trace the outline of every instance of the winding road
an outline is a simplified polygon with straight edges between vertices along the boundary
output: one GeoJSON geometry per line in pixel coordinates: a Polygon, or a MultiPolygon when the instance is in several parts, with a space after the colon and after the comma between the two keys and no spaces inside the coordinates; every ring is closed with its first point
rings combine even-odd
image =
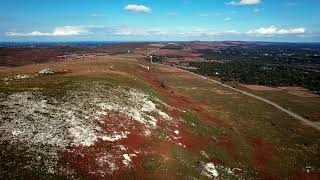
{"type": "MultiPolygon", "coordinates": [[[[320,131],[320,125],[305,118],[289,110],[288,110],[281,106],[269,100],[259,96],[253,94],[242,90],[237,89],[228,85],[222,83],[216,80],[211,79],[195,73],[177,68],[173,67],[174,68],[184,72],[192,74],[205,80],[209,81],[213,83],[218,84],[229,89],[233,90],[248,96],[264,102],[276,108],[281,111],[298,120],[302,123],[319,131],[320,131]]],[[[148,53],[148,55],[157,51],[166,46],[167,45],[165,45],[161,47],[148,53]]]]}
{"type": "Polygon", "coordinates": [[[304,124],[308,126],[312,127],[320,131],[320,126],[317,124],[291,111],[290,111],[275,103],[262,97],[258,96],[248,92],[234,88],[228,85],[224,84],[220,82],[203,76],[187,71],[184,72],[188,72],[193,74],[201,78],[209,81],[220,85],[222,86],[233,90],[251,97],[264,102],[278,109],[279,110],[284,112],[294,118],[300,121],[304,124]]]}

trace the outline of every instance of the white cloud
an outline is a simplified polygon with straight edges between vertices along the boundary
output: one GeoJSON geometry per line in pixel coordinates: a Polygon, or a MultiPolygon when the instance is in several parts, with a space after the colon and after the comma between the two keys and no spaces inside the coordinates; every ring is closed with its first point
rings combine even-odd
{"type": "Polygon", "coordinates": [[[306,32],[306,29],[304,28],[297,28],[293,29],[281,29],[277,32],[280,34],[301,34],[306,32]]]}
{"type": "Polygon", "coordinates": [[[55,29],[52,34],[55,36],[68,36],[75,35],[90,34],[87,28],[85,27],[66,26],[64,27],[59,27],[55,28],[55,29]]]}
{"type": "Polygon", "coordinates": [[[88,31],[89,27],[81,26],[65,26],[63,27],[57,27],[52,31],[54,32],[45,32],[35,31],[28,33],[27,33],[7,32],[6,35],[9,36],[70,36],[85,35],[92,34],[89,30],[88,31]]]}
{"type": "Polygon", "coordinates": [[[218,35],[218,33],[211,30],[200,28],[195,29],[190,31],[186,31],[178,32],[176,34],[177,36],[190,37],[213,37],[218,35]]]}
{"type": "Polygon", "coordinates": [[[151,11],[152,10],[148,7],[141,5],[128,5],[123,9],[130,11],[144,13],[150,13],[151,11]]]}
{"type": "Polygon", "coordinates": [[[167,33],[168,32],[157,29],[138,29],[123,27],[121,28],[113,28],[112,32],[111,33],[112,35],[129,36],[143,36],[160,35],[166,35],[167,33]]]}
{"type": "Polygon", "coordinates": [[[236,30],[227,30],[229,31],[225,31],[224,34],[240,34],[242,33],[236,30]]]}
{"type": "Polygon", "coordinates": [[[204,29],[198,28],[200,29],[195,29],[191,31],[184,32],[178,33],[178,35],[182,35],[186,37],[215,37],[229,35],[239,35],[244,34],[236,30],[219,31],[215,31],[210,29],[204,29]]]}
{"type": "Polygon", "coordinates": [[[5,34],[8,36],[43,36],[54,37],[69,36],[90,35],[112,37],[123,37],[130,38],[128,37],[151,38],[171,38],[169,37],[178,38],[202,38],[225,37],[251,36],[286,36],[290,35],[297,36],[308,35],[306,29],[302,27],[296,28],[279,28],[275,26],[265,27],[260,28],[247,31],[238,31],[234,29],[221,31],[217,31],[213,29],[207,29],[196,27],[192,29],[179,28],[177,29],[166,29],[162,27],[160,28],[135,27],[119,26],[104,26],[86,25],[81,26],[68,26],[58,27],[54,28],[52,32],[35,31],[27,33],[23,33],[14,31],[8,32],[5,34]]]}
{"type": "Polygon", "coordinates": [[[301,27],[300,28],[284,29],[280,29],[274,26],[272,26],[265,28],[261,28],[253,30],[248,31],[247,34],[260,35],[278,35],[295,34],[302,34],[306,32],[306,29],[301,27]]]}
{"type": "Polygon", "coordinates": [[[239,2],[233,1],[232,1],[228,3],[227,4],[227,5],[240,6],[252,5],[259,4],[263,1],[261,0],[240,0],[239,2]]]}
{"type": "Polygon", "coordinates": [[[228,17],[223,20],[226,21],[224,22],[231,21],[231,18],[228,17]]]}
{"type": "Polygon", "coordinates": [[[30,33],[24,33],[10,32],[6,32],[6,35],[9,36],[48,36],[52,34],[50,33],[46,33],[38,31],[34,31],[30,33]]]}

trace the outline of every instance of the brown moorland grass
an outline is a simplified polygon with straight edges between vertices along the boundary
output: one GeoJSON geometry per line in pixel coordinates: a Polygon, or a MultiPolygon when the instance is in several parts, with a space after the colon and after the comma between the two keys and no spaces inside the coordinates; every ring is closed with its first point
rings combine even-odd
{"type": "MultiPolygon", "coordinates": [[[[312,139],[318,141],[319,134],[315,130],[305,127],[285,114],[263,103],[240,94],[236,93],[232,95],[228,94],[222,94],[218,92],[209,92],[210,88],[220,88],[227,92],[231,91],[209,82],[205,82],[197,77],[180,70],[176,70],[176,72],[164,73],[163,68],[171,68],[163,65],[152,65],[154,70],[154,74],[164,81],[176,92],[186,94],[193,99],[209,105],[208,112],[215,112],[216,116],[227,113],[231,116],[225,121],[233,121],[233,125],[232,132],[227,131],[227,134],[237,134],[238,137],[242,137],[244,141],[248,138],[263,138],[260,140],[272,143],[279,155],[273,159],[268,163],[270,167],[265,171],[274,172],[270,174],[287,174],[287,176],[295,174],[294,172],[303,173],[301,170],[305,163],[313,163],[317,164],[314,158],[319,155],[316,149],[320,149],[316,142],[308,141],[312,139]],[[202,88],[200,92],[195,87],[208,88],[207,94],[202,88]],[[218,108],[223,111],[219,113],[215,107],[220,107],[218,108]],[[275,166],[279,161],[283,162],[279,166],[275,166]],[[306,144],[309,148],[303,148],[306,144]],[[303,156],[300,152],[304,151],[303,156]]],[[[268,154],[263,154],[264,158],[268,159],[268,154]]],[[[279,91],[271,91],[275,92],[279,91]]]]}
{"type": "MultiPolygon", "coordinates": [[[[199,162],[209,160],[223,166],[240,169],[239,174],[247,178],[261,178],[269,179],[274,177],[280,179],[304,175],[303,168],[307,165],[319,168],[320,136],[318,132],[302,125],[283,113],[261,102],[207,81],[186,72],[163,65],[145,63],[138,58],[142,56],[116,55],[118,56],[105,56],[97,58],[54,63],[40,64],[0,70],[1,77],[12,76],[19,74],[33,74],[46,67],[51,67],[59,71],[66,69],[70,70],[70,73],[54,75],[46,78],[58,84],[66,78],[79,78],[85,81],[91,81],[93,77],[108,81],[113,81],[131,87],[136,87],[155,94],[169,106],[164,107],[171,116],[178,119],[177,123],[160,124],[160,135],[155,139],[147,139],[141,138],[140,134],[133,134],[122,141],[130,147],[146,149],[147,154],[141,159],[131,158],[136,167],[123,174],[115,174],[115,177],[122,177],[126,178],[144,176],[155,178],[161,173],[165,173],[167,178],[182,178],[193,177],[204,178],[199,171],[199,162]],[[182,140],[167,143],[162,137],[175,135],[174,130],[178,130],[182,140]],[[206,151],[208,158],[201,155],[201,151],[206,151]],[[150,67],[150,71],[140,66],[140,64],[150,67]],[[186,146],[177,145],[178,141],[186,146]]],[[[79,174],[85,177],[90,177],[89,168],[99,168],[93,161],[96,157],[95,152],[102,153],[109,144],[98,143],[90,148],[75,149],[65,155],[65,160],[78,170],[79,174]]],[[[116,123],[105,128],[118,128],[116,123]]],[[[25,82],[21,79],[21,86],[16,88],[23,88],[25,82]]],[[[30,83],[43,80],[33,79],[30,83]]],[[[138,133],[137,129],[131,130],[138,133]]],[[[116,120],[126,119],[123,117],[116,120]]],[[[129,129],[134,127],[130,125],[129,129]]]]}
{"type": "Polygon", "coordinates": [[[275,90],[268,91],[264,90],[260,91],[245,89],[244,89],[242,85],[232,84],[235,86],[240,89],[242,89],[249,92],[265,98],[274,102],[306,118],[312,121],[319,122],[320,120],[320,114],[319,110],[320,104],[320,99],[319,95],[313,94],[301,87],[282,87],[274,88],[275,90]]]}

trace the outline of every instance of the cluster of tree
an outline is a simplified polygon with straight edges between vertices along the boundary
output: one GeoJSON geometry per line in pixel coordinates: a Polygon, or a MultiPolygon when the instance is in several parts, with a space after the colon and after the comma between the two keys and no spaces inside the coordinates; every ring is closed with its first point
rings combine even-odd
{"type": "Polygon", "coordinates": [[[310,71],[293,66],[285,65],[275,65],[259,63],[254,62],[250,61],[231,61],[233,62],[219,63],[209,63],[201,62],[203,63],[194,62],[190,63],[190,66],[197,67],[196,73],[208,76],[216,76],[220,77],[224,81],[232,81],[234,80],[242,83],[251,84],[255,84],[271,86],[301,86],[306,88],[316,93],[320,94],[320,72],[316,71],[310,71]]]}
{"type": "Polygon", "coordinates": [[[233,47],[223,47],[216,49],[203,49],[199,50],[203,57],[208,60],[233,61],[251,61],[267,63],[272,64],[280,64],[303,65],[320,65],[320,48],[307,48],[292,46],[294,47],[272,46],[257,46],[243,47],[235,46],[233,47]]]}
{"type": "Polygon", "coordinates": [[[169,44],[171,45],[167,45],[162,48],[163,49],[176,50],[180,50],[184,49],[184,47],[179,45],[169,44]]]}
{"type": "Polygon", "coordinates": [[[4,47],[0,47],[0,56],[5,56],[6,55],[5,48],[4,47]]]}
{"type": "MultiPolygon", "coordinates": [[[[164,62],[166,59],[170,59],[174,58],[179,59],[183,59],[184,57],[185,56],[175,55],[152,55],[153,57],[153,61],[156,62],[160,62],[158,63],[164,62]]],[[[147,58],[149,58],[148,56],[147,58]]]]}

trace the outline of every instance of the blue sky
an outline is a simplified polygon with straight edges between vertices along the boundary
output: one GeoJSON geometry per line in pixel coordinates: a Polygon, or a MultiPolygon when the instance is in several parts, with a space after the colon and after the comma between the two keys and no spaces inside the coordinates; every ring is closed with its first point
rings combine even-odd
{"type": "Polygon", "coordinates": [[[195,0],[0,0],[0,41],[149,41],[204,40],[209,41],[232,40],[269,41],[304,42],[320,42],[320,21],[319,0],[195,0]]]}

